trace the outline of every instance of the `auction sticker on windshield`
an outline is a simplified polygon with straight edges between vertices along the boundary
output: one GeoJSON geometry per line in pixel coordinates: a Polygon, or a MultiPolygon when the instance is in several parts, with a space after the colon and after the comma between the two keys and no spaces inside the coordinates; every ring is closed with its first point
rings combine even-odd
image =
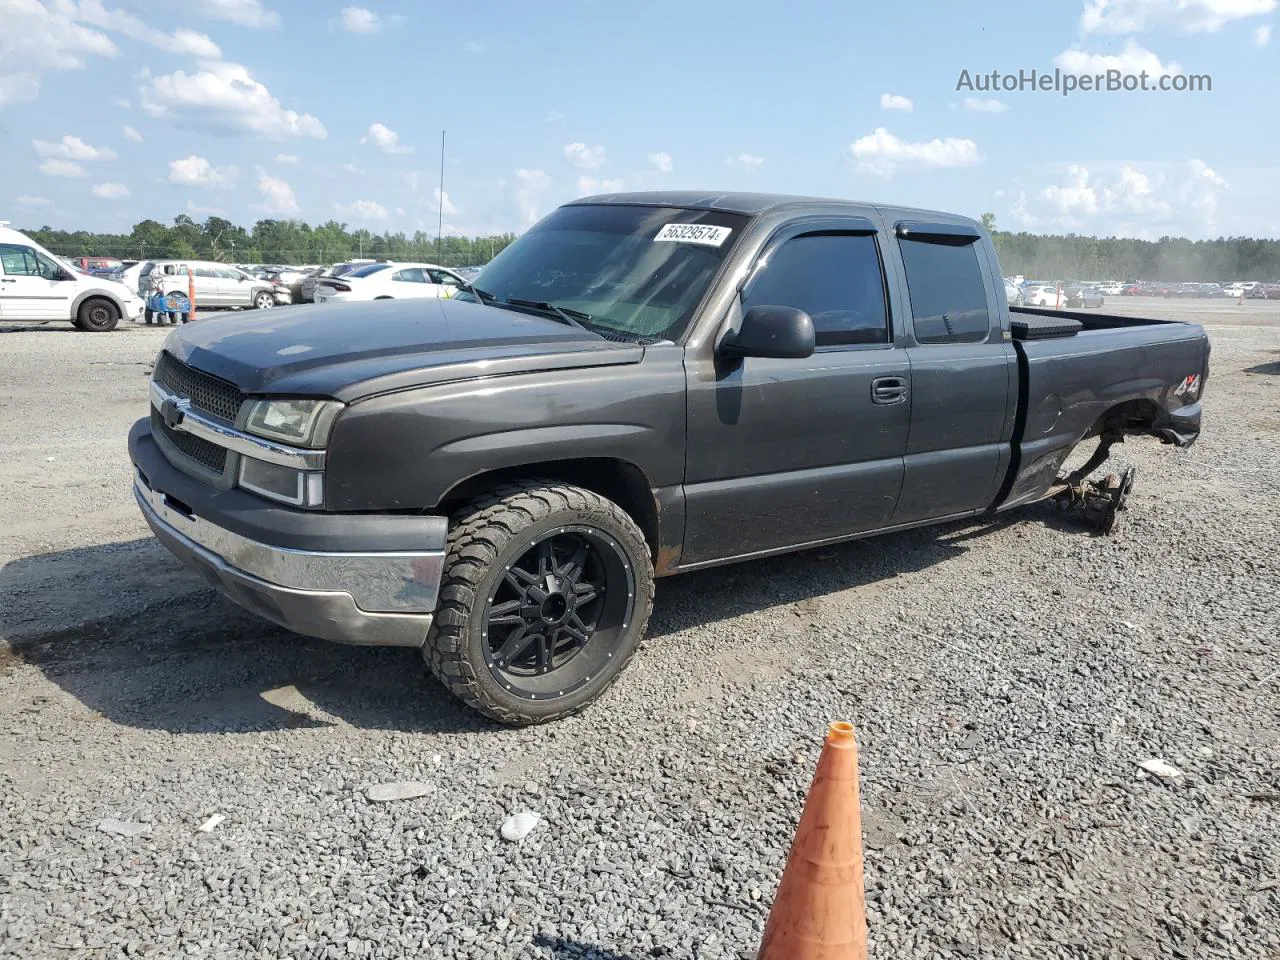
{"type": "Polygon", "coordinates": [[[655,242],[664,241],[693,243],[716,247],[721,246],[731,233],[733,228],[724,226],[680,223],[667,223],[654,238],[655,242]]]}

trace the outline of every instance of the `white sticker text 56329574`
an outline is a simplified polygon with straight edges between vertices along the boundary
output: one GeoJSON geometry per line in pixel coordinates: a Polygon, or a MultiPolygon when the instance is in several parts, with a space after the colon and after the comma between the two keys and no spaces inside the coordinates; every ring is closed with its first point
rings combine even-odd
{"type": "Polygon", "coordinates": [[[731,227],[701,224],[667,223],[654,238],[655,242],[664,241],[692,243],[716,247],[720,247],[733,231],[731,227]]]}

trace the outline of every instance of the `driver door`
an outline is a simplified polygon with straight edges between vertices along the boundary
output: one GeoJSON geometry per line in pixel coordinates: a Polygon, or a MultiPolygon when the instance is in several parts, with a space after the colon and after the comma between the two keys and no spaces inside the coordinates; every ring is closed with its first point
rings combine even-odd
{"type": "Polygon", "coordinates": [[[70,319],[70,303],[75,294],[77,285],[74,279],[63,279],[65,272],[57,263],[30,247],[14,244],[0,244],[0,313],[7,319],[70,319]]]}
{"type": "Polygon", "coordinates": [[[814,321],[817,348],[807,359],[747,358],[738,362],[707,357],[687,366],[686,532],[681,566],[747,557],[867,532],[889,525],[901,491],[911,416],[911,369],[906,350],[895,341],[879,233],[872,221],[856,218],[826,219],[787,229],[767,245],[733,309],[743,312],[755,305],[782,305],[804,310],[814,321]]]}

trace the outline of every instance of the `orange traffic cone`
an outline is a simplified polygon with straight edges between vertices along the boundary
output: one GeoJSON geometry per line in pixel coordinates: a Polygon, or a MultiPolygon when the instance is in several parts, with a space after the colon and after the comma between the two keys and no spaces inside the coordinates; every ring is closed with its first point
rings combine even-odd
{"type": "Polygon", "coordinates": [[[194,278],[191,268],[187,267],[188,283],[188,290],[189,306],[188,321],[193,321],[197,319],[196,310],[196,300],[194,278]]]}
{"type": "Polygon", "coordinates": [[[846,722],[831,723],[766,928],[757,960],[867,960],[867,936],[856,744],[853,725],[846,722]]]}

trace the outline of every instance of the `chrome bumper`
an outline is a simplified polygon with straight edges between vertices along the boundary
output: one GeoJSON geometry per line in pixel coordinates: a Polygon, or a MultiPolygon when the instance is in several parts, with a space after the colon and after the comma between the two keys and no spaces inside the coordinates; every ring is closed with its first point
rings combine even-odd
{"type": "Polygon", "coordinates": [[[186,511],[162,492],[152,489],[140,473],[135,472],[134,493],[140,509],[157,538],[176,556],[240,606],[299,634],[350,644],[422,647],[432,622],[445,557],[443,547],[416,552],[360,553],[315,552],[281,548],[251,540],[186,511]]]}

